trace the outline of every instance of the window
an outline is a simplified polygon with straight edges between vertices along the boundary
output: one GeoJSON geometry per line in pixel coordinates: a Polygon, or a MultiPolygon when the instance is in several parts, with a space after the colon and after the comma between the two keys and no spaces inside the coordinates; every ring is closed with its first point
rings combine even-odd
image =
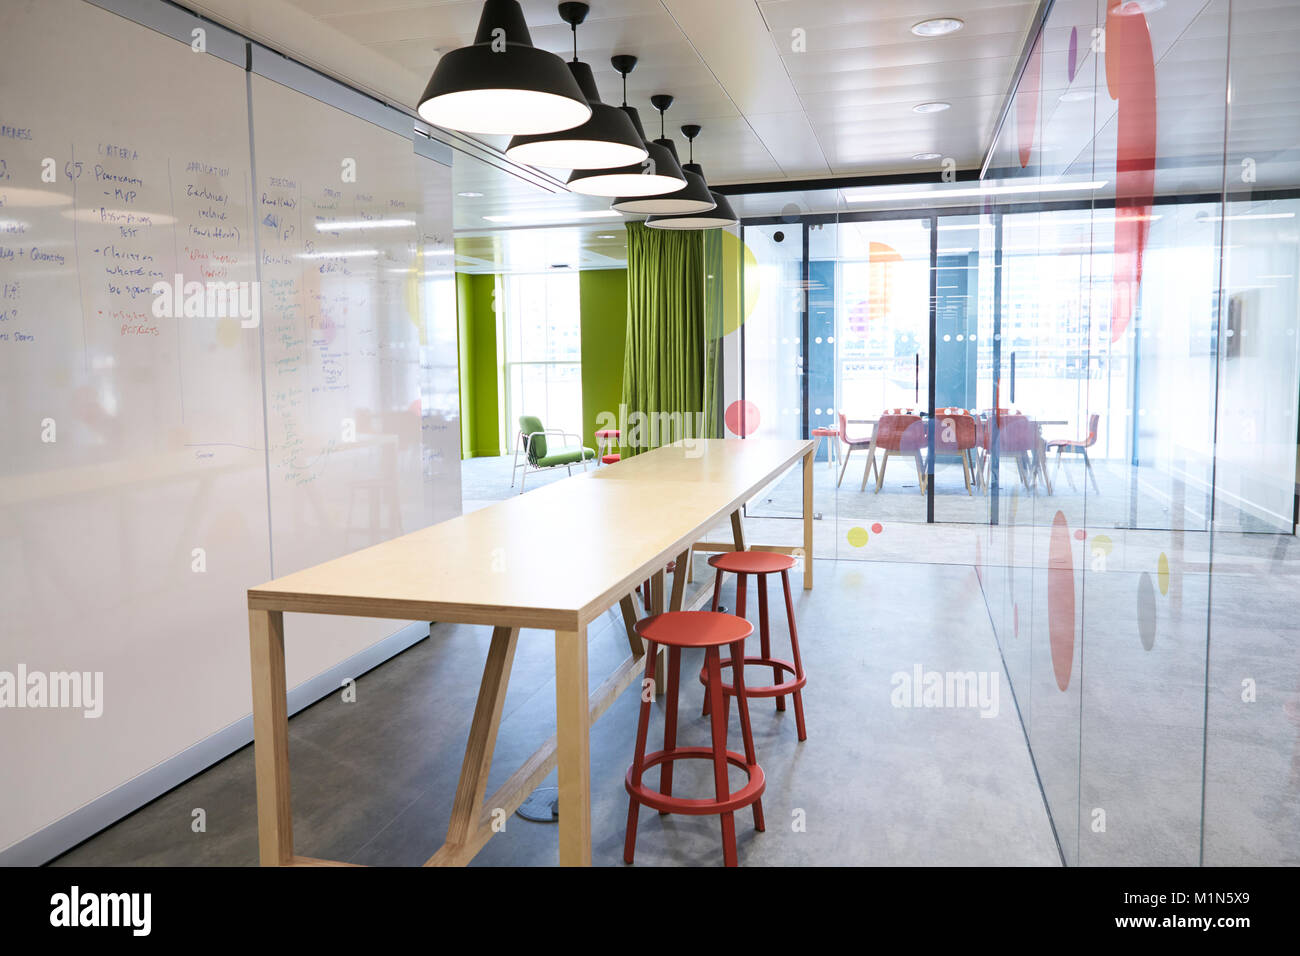
{"type": "Polygon", "coordinates": [[[513,452],[518,433],[518,417],[527,414],[539,417],[547,429],[560,429],[578,436],[582,434],[581,356],[579,286],[577,272],[504,275],[505,379],[509,451],[513,452]]]}

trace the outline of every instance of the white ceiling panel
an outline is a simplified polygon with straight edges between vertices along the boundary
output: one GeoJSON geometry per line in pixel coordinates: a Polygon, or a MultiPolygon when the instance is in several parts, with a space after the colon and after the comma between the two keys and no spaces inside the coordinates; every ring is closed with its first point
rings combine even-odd
{"type": "MultiPolygon", "coordinates": [[[[940,150],[967,163],[978,163],[1012,75],[1038,0],[596,0],[578,34],[580,57],[591,65],[604,101],[621,103],[621,80],[608,61],[613,54],[632,53],[640,60],[628,83],[628,102],[639,109],[648,132],[657,135],[658,121],[647,100],[654,93],[672,93],[676,100],[666,119],[669,133],[680,141],[679,127],[686,122],[705,126],[696,154],[715,182],[897,172],[913,153],[940,150]],[[916,21],[937,16],[961,17],[965,27],[952,37],[920,38],[909,31],[916,21]],[[909,107],[928,99],[961,100],[963,109],[986,111],[978,122],[949,113],[918,117],[909,107]],[[870,111],[882,148],[862,149],[853,126],[870,111]],[[790,47],[797,28],[808,52],[796,54],[790,47]],[[841,117],[847,124],[844,143],[836,127],[841,117]]],[[[236,0],[188,0],[192,6],[351,83],[411,108],[442,54],[472,41],[482,8],[477,0],[236,0]]],[[[569,57],[572,33],[552,0],[521,0],[535,45],[569,57]]],[[[500,150],[507,140],[482,137],[488,148],[500,150]]]]}

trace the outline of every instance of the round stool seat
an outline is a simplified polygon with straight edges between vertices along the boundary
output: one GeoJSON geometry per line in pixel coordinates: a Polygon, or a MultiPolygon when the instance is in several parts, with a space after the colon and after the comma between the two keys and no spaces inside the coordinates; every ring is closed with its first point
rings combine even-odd
{"type": "Polygon", "coordinates": [[[792,556],[773,552],[745,550],[718,553],[709,557],[708,565],[725,572],[751,574],[764,574],[780,572],[793,568],[796,563],[792,556]]]}
{"type": "Polygon", "coordinates": [[[749,622],[730,614],[710,611],[679,611],[664,613],[639,620],[635,626],[635,631],[643,638],[668,647],[718,647],[742,640],[752,634],[753,628],[749,622]]]}
{"type": "Polygon", "coordinates": [[[618,429],[602,429],[594,432],[594,436],[597,438],[616,438],[621,437],[621,431],[618,429]]]}
{"type": "Polygon", "coordinates": [[[619,462],[621,459],[621,455],[617,453],[602,455],[601,462],[604,464],[611,464],[619,462]]]}
{"type": "Polygon", "coordinates": [[[835,427],[819,427],[811,430],[811,437],[837,437],[839,434],[839,429],[835,427]]]}
{"type": "MultiPolygon", "coordinates": [[[[748,779],[744,786],[724,799],[697,799],[676,797],[634,781],[634,768],[630,769],[625,778],[625,790],[640,802],[661,812],[689,815],[709,815],[733,812],[756,802],[765,791],[765,777],[759,764],[747,762],[744,756],[728,750],[725,757],[728,763],[745,771],[748,779]]],[[[658,751],[644,756],[643,770],[682,759],[715,759],[712,747],[676,747],[670,750],[658,751]]]]}

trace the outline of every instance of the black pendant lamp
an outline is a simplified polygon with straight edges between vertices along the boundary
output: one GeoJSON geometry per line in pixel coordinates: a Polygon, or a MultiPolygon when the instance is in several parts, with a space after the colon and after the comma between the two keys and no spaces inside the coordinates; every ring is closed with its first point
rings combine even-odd
{"type": "Polygon", "coordinates": [[[559,15],[569,23],[573,32],[574,56],[568,67],[592,109],[592,116],[587,122],[573,128],[556,132],[514,136],[506,150],[507,157],[515,162],[542,167],[583,168],[620,167],[640,163],[647,158],[648,150],[629,117],[618,108],[601,102],[590,66],[578,60],[576,30],[589,13],[589,4],[577,2],[559,3],[559,15]]]}
{"type": "Polygon", "coordinates": [[[567,183],[571,190],[581,194],[605,197],[655,195],[682,189],[688,185],[675,154],[658,141],[647,142],[637,110],[627,105],[627,75],[635,68],[637,57],[629,55],[617,55],[611,58],[612,65],[623,76],[623,104],[619,109],[629,118],[649,155],[637,163],[617,168],[602,169],[592,168],[574,169],[567,183]]]}
{"type": "MultiPolygon", "coordinates": [[[[709,211],[715,207],[715,202],[703,178],[698,172],[682,167],[687,186],[682,189],[656,195],[630,196],[625,195],[615,199],[611,205],[613,209],[626,214],[680,215],[709,211]]],[[[655,142],[670,151],[676,162],[677,156],[675,146],[663,133],[664,113],[672,104],[673,96],[665,94],[657,94],[650,99],[660,115],[661,127],[661,137],[655,142]]]]}
{"type": "MultiPolygon", "coordinates": [[[[710,189],[710,194],[715,204],[714,208],[699,213],[652,216],[646,220],[646,226],[651,228],[683,230],[698,230],[733,226],[738,224],[739,220],[726,197],[710,189]]],[[[693,161],[693,140],[701,131],[701,126],[692,124],[680,128],[690,144],[690,161],[682,166],[688,175],[696,173],[705,183],[702,167],[693,161]]]]}
{"type": "Polygon", "coordinates": [[[442,56],[420,100],[417,113],[429,123],[448,129],[481,134],[536,134],[568,129],[586,123],[593,113],[575,77],[560,56],[534,47],[518,0],[485,0],[473,45],[453,50],[442,56]]]}

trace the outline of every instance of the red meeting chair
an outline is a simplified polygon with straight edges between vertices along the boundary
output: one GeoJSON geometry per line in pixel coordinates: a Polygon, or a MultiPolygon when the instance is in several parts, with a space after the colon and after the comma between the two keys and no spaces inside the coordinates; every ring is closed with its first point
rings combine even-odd
{"type": "Polygon", "coordinates": [[[989,419],[984,435],[983,462],[991,462],[994,445],[1000,456],[1014,457],[1022,483],[1027,491],[1033,491],[1037,484],[1037,479],[1040,474],[1050,495],[1052,491],[1044,466],[1039,429],[1035,421],[1026,416],[1003,409],[988,413],[989,419]],[[997,418],[996,437],[992,425],[992,417],[995,413],[997,418]]]}
{"type": "Polygon", "coordinates": [[[868,450],[868,463],[864,468],[863,488],[865,488],[866,476],[876,470],[876,463],[872,445],[873,439],[870,435],[851,439],[848,433],[848,425],[845,413],[841,412],[839,416],[839,437],[847,447],[847,451],[842,455],[842,466],[839,478],[837,482],[837,489],[841,484],[848,465],[849,458],[854,450],[868,450]]]}
{"type": "MultiPolygon", "coordinates": [[[[1091,414],[1089,420],[1089,428],[1087,438],[1083,440],[1058,439],[1047,442],[1047,450],[1056,449],[1056,462],[1053,474],[1058,474],[1061,466],[1062,452],[1068,451],[1082,455],[1088,477],[1091,481],[1095,492],[1099,494],[1099,489],[1091,465],[1087,449],[1095,445],[1098,437],[1099,414],[1091,414]]],[[[1074,481],[1070,478],[1072,487],[1074,481]]]]}
{"type": "Polygon", "coordinates": [[[934,455],[959,456],[963,467],[965,484],[968,495],[972,494],[972,470],[970,456],[977,447],[977,427],[975,418],[964,409],[944,408],[937,412],[934,419],[935,434],[934,455]]]}
{"type": "MultiPolygon", "coordinates": [[[[878,467],[876,493],[881,489],[888,460],[892,455],[911,454],[916,462],[919,487],[923,495],[926,491],[926,481],[921,449],[925,447],[928,440],[924,421],[916,414],[900,414],[886,413],[879,418],[876,425],[872,452],[874,460],[874,450],[884,450],[884,455],[878,467]]],[[[866,487],[867,475],[865,471],[861,491],[866,487]]]]}

